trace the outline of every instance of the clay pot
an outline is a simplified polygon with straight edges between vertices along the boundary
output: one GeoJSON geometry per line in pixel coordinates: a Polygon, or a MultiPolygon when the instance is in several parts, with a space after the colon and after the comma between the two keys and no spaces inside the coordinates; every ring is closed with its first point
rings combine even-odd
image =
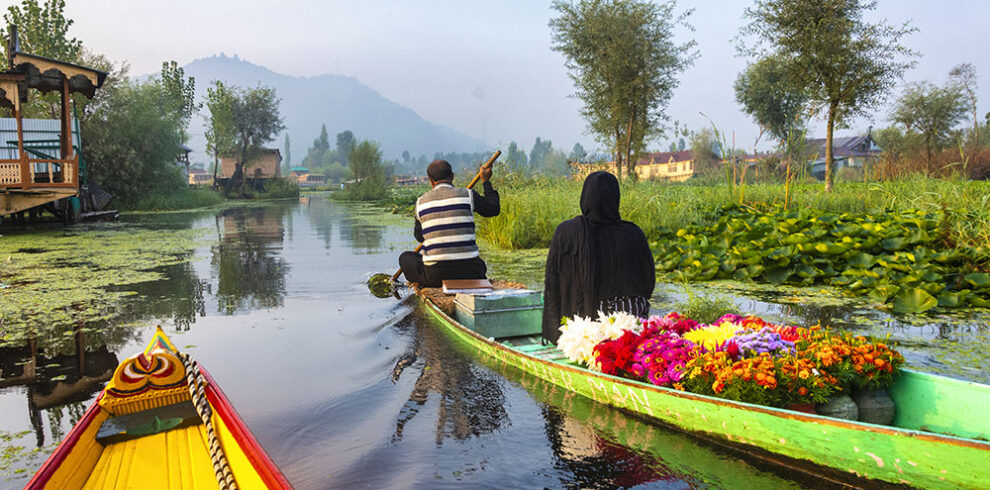
{"type": "Polygon", "coordinates": [[[856,393],[853,397],[859,411],[859,421],[881,425],[888,425],[893,421],[895,413],[895,406],[893,401],[885,389],[863,388],[856,393]]]}
{"type": "Polygon", "coordinates": [[[829,397],[828,402],[816,405],[816,410],[818,414],[829,417],[850,420],[859,420],[859,409],[855,401],[848,394],[837,394],[829,397]]]}

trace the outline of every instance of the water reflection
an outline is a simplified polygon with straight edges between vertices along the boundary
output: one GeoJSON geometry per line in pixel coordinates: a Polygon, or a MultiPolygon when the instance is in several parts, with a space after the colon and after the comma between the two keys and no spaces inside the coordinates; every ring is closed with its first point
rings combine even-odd
{"type": "Polygon", "coordinates": [[[28,346],[13,348],[0,348],[0,388],[24,387],[31,427],[35,435],[37,449],[46,445],[43,411],[47,414],[50,432],[50,442],[58,442],[64,436],[62,418],[69,417],[69,427],[82,416],[87,401],[110,379],[118,364],[118,358],[105,344],[94,348],[86,347],[86,333],[78,329],[74,335],[77,348],[74,354],[46,354],[38,349],[37,342],[31,341],[28,346]]]}
{"type": "Polygon", "coordinates": [[[382,247],[383,227],[380,221],[381,210],[375,210],[371,213],[356,207],[345,219],[339,220],[340,236],[344,243],[357,251],[364,253],[379,253],[382,247]]]}
{"type": "Polygon", "coordinates": [[[186,262],[161,268],[165,280],[142,283],[128,286],[128,289],[133,291],[142,299],[138,302],[132,303],[121,319],[127,321],[140,322],[149,318],[162,319],[171,319],[176,331],[188,331],[197,318],[206,316],[207,295],[212,295],[212,285],[208,280],[199,278],[192,263],[186,262]]]}
{"type": "Polygon", "coordinates": [[[288,206],[275,205],[267,207],[226,208],[217,215],[216,224],[220,242],[211,248],[212,266],[218,281],[217,293],[218,311],[229,315],[250,310],[275,308],[283,305],[286,292],[286,276],[288,272],[288,265],[280,253],[284,236],[283,220],[290,210],[288,206]]]}
{"type": "Polygon", "coordinates": [[[415,365],[420,372],[412,392],[396,418],[393,444],[402,439],[404,429],[408,423],[414,419],[432,395],[438,398],[437,418],[435,430],[436,444],[442,446],[444,439],[464,440],[470,437],[495,432],[508,422],[504,396],[500,384],[501,380],[489,370],[481,368],[469,360],[455,353],[450,341],[430,323],[419,321],[401,324],[414,329],[413,343],[405,354],[401,356],[390,374],[393,383],[397,383],[406,366],[415,365]]]}
{"type": "Polygon", "coordinates": [[[299,202],[300,206],[305,208],[311,225],[315,234],[324,242],[324,247],[328,249],[332,247],[334,224],[340,220],[341,216],[341,211],[337,208],[332,206],[328,206],[324,199],[316,199],[304,196],[300,198],[299,202]]]}

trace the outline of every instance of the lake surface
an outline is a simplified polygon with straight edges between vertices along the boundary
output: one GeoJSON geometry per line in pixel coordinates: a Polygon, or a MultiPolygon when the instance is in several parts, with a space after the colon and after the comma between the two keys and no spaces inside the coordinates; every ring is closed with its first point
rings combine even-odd
{"type": "MultiPolygon", "coordinates": [[[[164,267],[162,279],[127,287],[138,294],[104,332],[88,333],[80,341],[86,346],[82,372],[75,353],[46,353],[43,381],[0,388],[0,488],[21,488],[96,395],[108,370],[119,361],[141,350],[157,323],[162,325],[178,347],[189,352],[210,371],[274,461],[297,488],[610,488],[619,487],[678,488],[710,487],[779,488],[819,485],[814,479],[757,461],[579,397],[510,368],[495,368],[462,353],[407,301],[374,298],[363,283],[374,272],[394,272],[399,252],[414,247],[410,219],[388,215],[367,207],[330,202],[319,195],[210,212],[130,216],[108,231],[140,235],[140,229],[203,229],[204,244],[193,252],[191,261],[164,267]]],[[[490,269],[533,284],[541,271],[512,274],[514,263],[493,252],[490,269]]],[[[769,314],[804,318],[771,300],[745,300],[769,314]]],[[[678,288],[660,287],[654,302],[660,312],[680,298],[678,288]]],[[[14,370],[26,353],[9,349],[0,352],[0,369],[14,370]]]]}

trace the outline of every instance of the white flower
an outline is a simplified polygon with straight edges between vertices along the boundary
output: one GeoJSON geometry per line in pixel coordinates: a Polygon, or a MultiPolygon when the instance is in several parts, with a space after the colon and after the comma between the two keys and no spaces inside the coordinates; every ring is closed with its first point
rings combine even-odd
{"type": "Polygon", "coordinates": [[[608,315],[600,311],[598,321],[578,316],[566,320],[564,325],[560,327],[561,335],[558,340],[557,346],[571,361],[583,363],[594,370],[601,370],[594,358],[594,347],[605,340],[615,340],[628,330],[638,333],[642,330],[641,322],[634,316],[624,312],[608,315]]]}

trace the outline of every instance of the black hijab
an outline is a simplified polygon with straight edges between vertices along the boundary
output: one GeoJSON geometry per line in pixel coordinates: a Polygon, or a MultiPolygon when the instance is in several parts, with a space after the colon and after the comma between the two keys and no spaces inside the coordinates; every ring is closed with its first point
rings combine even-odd
{"type": "Polygon", "coordinates": [[[597,171],[588,175],[584,182],[580,202],[581,214],[593,224],[612,224],[620,221],[619,207],[620,199],[620,191],[617,178],[611,173],[603,171],[597,171]]]}

